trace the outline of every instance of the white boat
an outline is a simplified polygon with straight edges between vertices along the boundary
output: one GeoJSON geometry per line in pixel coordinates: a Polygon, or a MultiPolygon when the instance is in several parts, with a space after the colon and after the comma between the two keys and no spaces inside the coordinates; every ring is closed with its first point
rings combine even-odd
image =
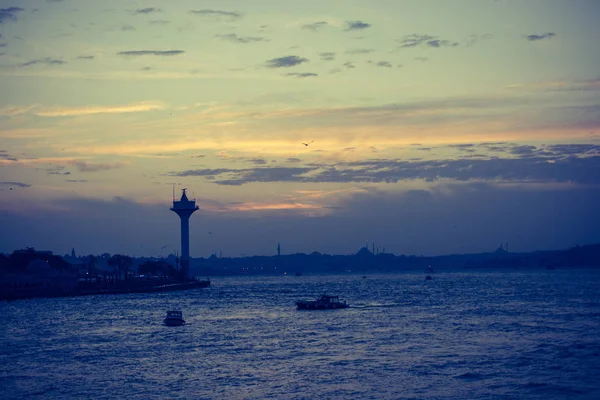
{"type": "Polygon", "coordinates": [[[171,311],[167,311],[167,314],[164,320],[164,324],[168,326],[180,326],[186,323],[182,316],[182,312],[177,310],[173,310],[171,311]]]}
{"type": "Polygon", "coordinates": [[[320,297],[315,300],[300,300],[296,301],[297,309],[302,310],[318,310],[331,309],[348,308],[349,306],[345,301],[341,302],[338,296],[329,296],[324,293],[320,297]]]}

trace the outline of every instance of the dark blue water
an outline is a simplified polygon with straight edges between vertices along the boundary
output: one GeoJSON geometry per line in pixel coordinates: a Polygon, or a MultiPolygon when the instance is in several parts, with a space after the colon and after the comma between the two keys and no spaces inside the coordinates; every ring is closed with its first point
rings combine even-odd
{"type": "Polygon", "coordinates": [[[423,273],[388,275],[305,276],[213,278],[213,288],[182,292],[31,300],[0,303],[0,398],[103,399],[204,399],[454,399],[458,398],[509,399],[600,399],[600,272],[543,271],[502,273],[437,273],[432,281],[425,281],[423,273]],[[294,300],[314,297],[324,290],[350,302],[350,309],[325,311],[295,311],[294,300]],[[181,308],[188,323],[182,327],[164,327],[161,322],[168,308],[181,308]]]}

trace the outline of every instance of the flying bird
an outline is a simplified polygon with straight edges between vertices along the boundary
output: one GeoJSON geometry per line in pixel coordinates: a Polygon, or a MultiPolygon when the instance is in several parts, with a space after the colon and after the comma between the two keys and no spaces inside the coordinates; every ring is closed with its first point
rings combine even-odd
{"type": "Polygon", "coordinates": [[[303,145],[307,146],[315,141],[313,139],[313,141],[306,143],[302,143],[303,145]]]}

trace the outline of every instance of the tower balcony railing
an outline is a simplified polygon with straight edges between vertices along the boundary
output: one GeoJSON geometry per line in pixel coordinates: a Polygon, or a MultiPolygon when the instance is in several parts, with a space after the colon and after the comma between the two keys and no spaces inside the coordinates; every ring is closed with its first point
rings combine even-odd
{"type": "Polygon", "coordinates": [[[194,209],[197,207],[195,203],[195,201],[189,201],[185,202],[173,202],[173,207],[170,209],[194,209]]]}

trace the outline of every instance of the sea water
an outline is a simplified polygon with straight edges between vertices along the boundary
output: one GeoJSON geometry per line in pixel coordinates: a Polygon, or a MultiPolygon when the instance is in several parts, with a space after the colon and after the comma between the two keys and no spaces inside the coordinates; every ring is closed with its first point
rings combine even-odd
{"type": "Polygon", "coordinates": [[[600,271],[543,271],[523,272],[469,272],[435,273],[432,280],[425,280],[423,273],[344,275],[214,277],[211,288],[165,293],[20,300],[0,303],[0,398],[5,399],[294,399],[534,399],[600,399],[600,271]],[[320,311],[296,311],[294,300],[314,298],[325,291],[351,303],[348,309],[320,311]],[[188,324],[181,327],[168,327],[161,324],[167,310],[180,308],[188,324]]]}

